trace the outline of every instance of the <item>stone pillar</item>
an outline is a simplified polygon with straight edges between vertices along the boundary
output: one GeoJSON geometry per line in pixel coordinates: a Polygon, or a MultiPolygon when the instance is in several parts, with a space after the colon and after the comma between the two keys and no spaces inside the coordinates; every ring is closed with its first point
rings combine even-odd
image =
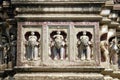
{"type": "Polygon", "coordinates": [[[73,61],[75,60],[76,54],[73,54],[75,49],[74,48],[74,43],[75,39],[73,37],[75,36],[74,31],[74,24],[72,23],[68,26],[70,26],[69,29],[69,35],[70,33],[69,37],[70,39],[68,43],[69,47],[69,53],[71,53],[69,56],[70,60],[73,61]]]}

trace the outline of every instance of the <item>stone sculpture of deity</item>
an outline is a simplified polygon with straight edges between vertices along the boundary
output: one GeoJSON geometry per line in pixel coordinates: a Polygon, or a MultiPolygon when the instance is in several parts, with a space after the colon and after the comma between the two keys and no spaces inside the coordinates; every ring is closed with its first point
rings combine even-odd
{"type": "Polygon", "coordinates": [[[16,64],[16,56],[17,50],[16,52],[17,48],[17,44],[16,37],[15,35],[11,35],[10,38],[11,43],[10,44],[10,52],[12,60],[12,65],[15,66],[16,64]]]}
{"type": "Polygon", "coordinates": [[[107,40],[104,40],[100,42],[100,46],[101,54],[102,57],[101,58],[102,62],[109,62],[109,57],[108,44],[107,40]]]}
{"type": "Polygon", "coordinates": [[[27,60],[38,60],[39,50],[39,42],[37,40],[37,36],[36,36],[34,31],[32,31],[30,37],[29,35],[28,40],[26,44],[26,54],[27,60]]]}
{"type": "Polygon", "coordinates": [[[61,60],[65,59],[65,45],[66,45],[63,35],[61,35],[61,31],[57,31],[57,35],[56,33],[53,37],[54,40],[51,42],[51,53],[52,53],[54,57],[54,61],[55,60],[61,59],[61,60]]]}
{"type": "Polygon", "coordinates": [[[89,42],[89,38],[86,34],[86,31],[83,31],[83,35],[81,36],[80,37],[77,43],[78,47],[78,57],[82,60],[91,60],[92,48],[90,47],[92,44],[90,40],[89,42]]]}
{"type": "Polygon", "coordinates": [[[110,59],[110,63],[114,65],[117,65],[118,63],[118,54],[116,54],[120,51],[119,50],[116,43],[115,39],[113,39],[110,44],[109,51],[110,59]]]}

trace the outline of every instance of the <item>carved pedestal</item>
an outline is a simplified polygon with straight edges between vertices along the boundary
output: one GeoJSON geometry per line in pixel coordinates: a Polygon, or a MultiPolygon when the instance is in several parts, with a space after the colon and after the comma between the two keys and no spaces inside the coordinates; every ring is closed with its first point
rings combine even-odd
{"type": "Polygon", "coordinates": [[[29,67],[27,68],[17,67],[16,70],[17,71],[19,72],[14,76],[15,80],[22,80],[20,79],[25,80],[104,80],[103,74],[102,76],[100,73],[102,69],[103,71],[103,68],[97,67],[85,67],[85,66],[83,67],[85,68],[76,66],[72,67],[74,66],[68,67],[70,66],[63,67],[59,67],[55,68],[51,67],[45,67],[45,65],[43,69],[43,67],[29,67]],[[32,73],[27,73],[30,72],[32,73]]]}

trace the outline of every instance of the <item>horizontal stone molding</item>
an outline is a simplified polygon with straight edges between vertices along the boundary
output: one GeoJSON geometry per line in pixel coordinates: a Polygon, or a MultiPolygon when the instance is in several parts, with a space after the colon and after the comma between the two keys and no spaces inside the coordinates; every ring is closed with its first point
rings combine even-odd
{"type": "Polygon", "coordinates": [[[40,6],[34,7],[36,6],[32,7],[19,7],[17,12],[20,13],[31,13],[29,12],[36,13],[99,13],[101,10],[100,5],[98,6],[80,6],[82,7],[74,6],[76,7],[71,6],[67,7],[69,6],[53,6],[55,7],[51,6],[40,6]]]}
{"type": "Polygon", "coordinates": [[[104,3],[109,0],[11,0],[12,4],[16,4],[14,5],[19,4],[59,4],[57,3],[62,4],[72,4],[85,3],[104,3]]]}
{"type": "Polygon", "coordinates": [[[86,14],[43,14],[37,15],[33,15],[29,14],[31,15],[27,14],[23,14],[25,15],[19,15],[15,17],[17,19],[21,21],[28,20],[93,20],[91,21],[96,20],[101,20],[102,18],[102,16],[98,15],[91,14],[87,15],[89,14],[84,15],[86,14]]]}
{"type": "Polygon", "coordinates": [[[24,72],[22,71],[27,72],[31,71],[34,72],[88,72],[99,73],[105,69],[99,66],[42,66],[34,67],[36,66],[32,67],[34,66],[29,67],[31,66],[27,67],[23,66],[24,67],[20,66],[18,66],[14,68],[16,70],[14,71],[21,72],[21,71],[24,72]]]}
{"type": "Polygon", "coordinates": [[[19,73],[15,75],[14,78],[16,80],[104,80],[103,77],[103,75],[99,73],[19,73]]]}

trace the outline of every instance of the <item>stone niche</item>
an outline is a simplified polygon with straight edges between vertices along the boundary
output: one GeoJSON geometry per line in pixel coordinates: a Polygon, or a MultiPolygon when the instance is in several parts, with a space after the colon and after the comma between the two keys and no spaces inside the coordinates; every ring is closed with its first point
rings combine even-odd
{"type": "Polygon", "coordinates": [[[40,66],[44,65],[49,66],[58,66],[63,65],[67,66],[70,65],[89,66],[94,66],[99,65],[100,60],[99,37],[99,23],[97,22],[19,22],[18,25],[18,41],[17,66],[40,66]],[[80,40],[83,35],[84,35],[84,31],[86,33],[85,36],[87,36],[89,42],[89,48],[83,50],[82,46],[81,48],[80,40]],[[58,43],[55,42],[58,41],[58,43]],[[83,53],[83,54],[80,53],[84,52],[83,53]]]}
{"type": "Polygon", "coordinates": [[[16,73],[14,76],[15,80],[63,80],[103,80],[104,76],[101,73],[104,69],[100,67],[100,55],[99,42],[100,44],[99,37],[99,22],[19,22],[18,25],[18,43],[17,48],[18,46],[17,61],[17,66],[15,67],[16,73]],[[83,46],[82,40],[82,38],[84,42],[84,37],[86,42],[91,44],[83,46]],[[81,40],[82,46],[82,47],[80,47],[81,45],[80,44],[79,44],[81,40]],[[81,55],[82,51],[84,53],[81,55]],[[86,57],[86,54],[90,54],[88,55],[86,57]],[[81,48],[85,47],[85,49],[81,48]],[[36,55],[38,56],[33,56],[36,55]]]}
{"type": "Polygon", "coordinates": [[[42,54],[42,45],[41,47],[42,41],[42,27],[40,24],[39,26],[33,25],[23,25],[21,28],[20,32],[21,32],[20,36],[22,37],[20,37],[21,43],[20,42],[21,47],[17,48],[19,49],[21,54],[18,54],[19,58],[24,65],[25,66],[31,65],[29,66],[35,65],[39,65],[41,61],[42,56],[41,52],[42,54]]]}

